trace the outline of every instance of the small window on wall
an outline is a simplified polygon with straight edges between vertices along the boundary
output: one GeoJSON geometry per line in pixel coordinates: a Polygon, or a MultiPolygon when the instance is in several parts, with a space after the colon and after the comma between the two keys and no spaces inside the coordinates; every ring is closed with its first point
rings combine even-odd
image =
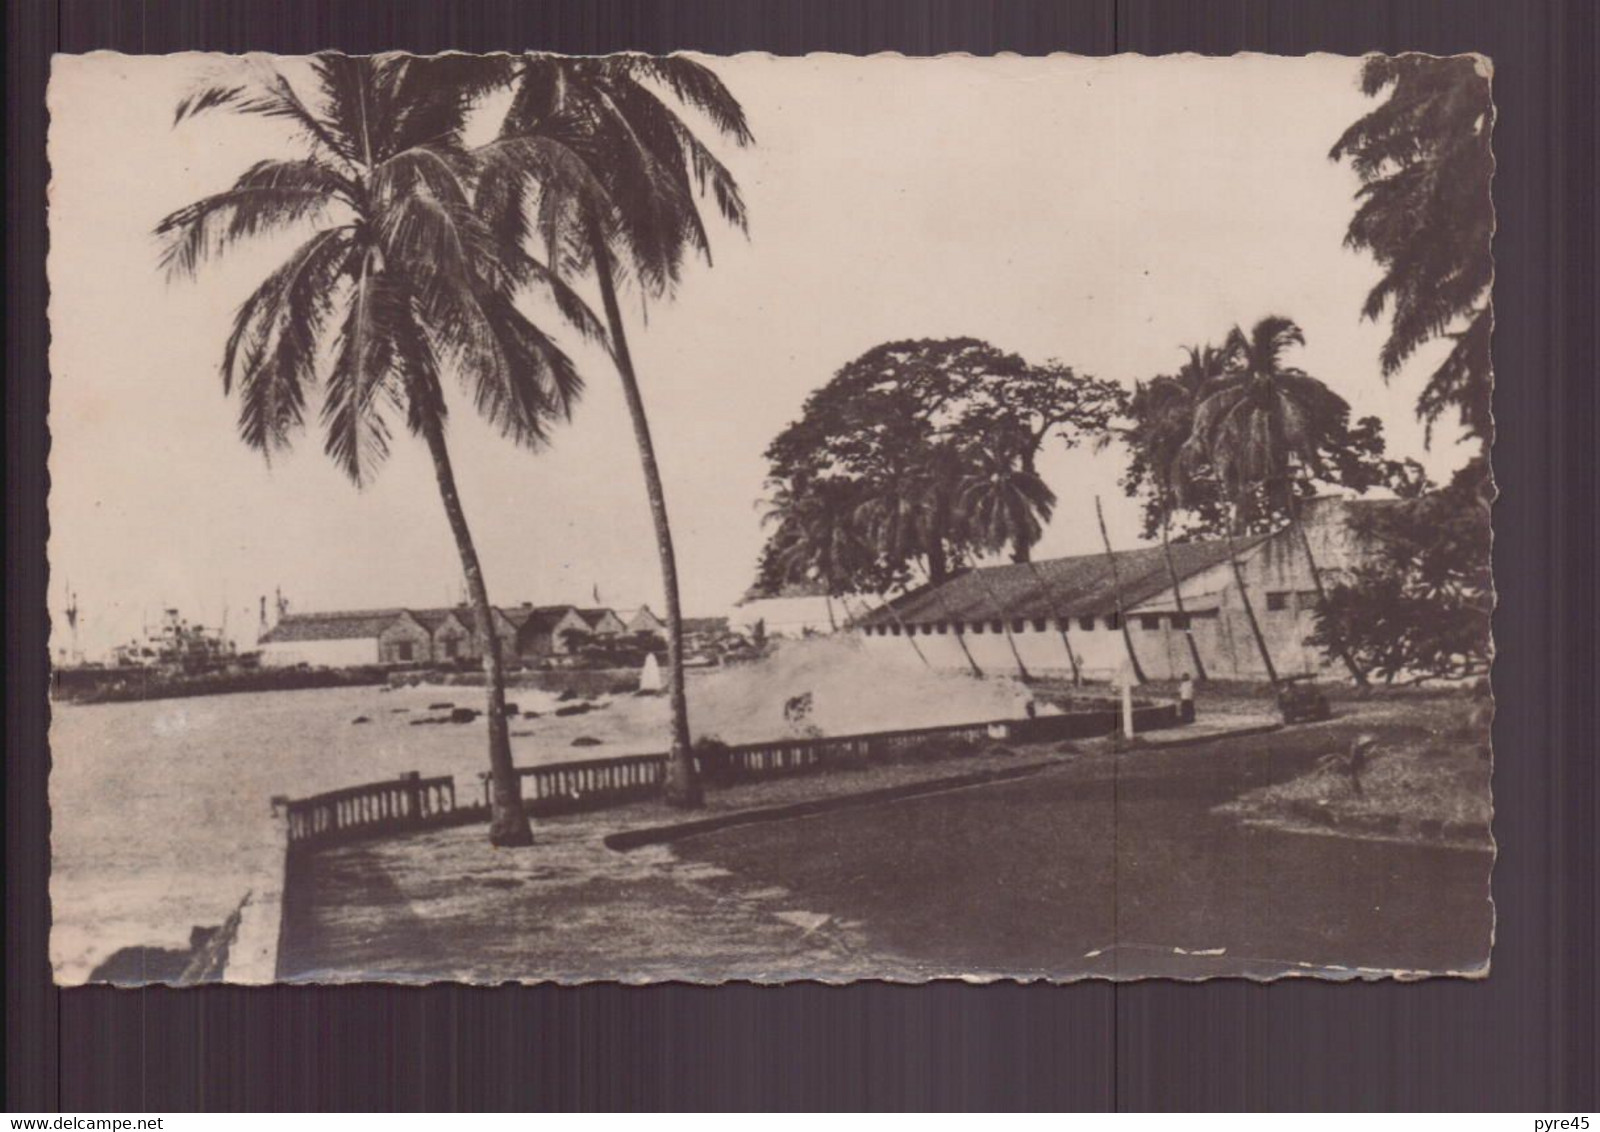
{"type": "Polygon", "coordinates": [[[889,633],[894,636],[901,636],[901,631],[898,625],[889,627],[889,633]]]}
{"type": "Polygon", "coordinates": [[[1266,596],[1266,609],[1271,612],[1286,611],[1288,594],[1286,591],[1269,591],[1266,596]]]}
{"type": "Polygon", "coordinates": [[[1158,615],[1141,615],[1139,619],[1140,627],[1145,631],[1159,630],[1161,625],[1161,617],[1158,615]]]}
{"type": "Polygon", "coordinates": [[[1318,600],[1318,595],[1315,590],[1298,592],[1297,597],[1298,607],[1304,611],[1310,611],[1316,608],[1318,600]]]}
{"type": "Polygon", "coordinates": [[[1117,631],[1121,629],[1122,623],[1120,615],[1115,612],[1106,616],[1106,626],[1108,630],[1117,631]]]}
{"type": "Polygon", "coordinates": [[[1079,619],[1079,626],[1082,631],[1093,631],[1096,626],[1096,620],[1094,616],[1084,616],[1079,619]]]}
{"type": "Polygon", "coordinates": [[[1183,614],[1175,613],[1171,615],[1171,625],[1174,630],[1186,630],[1190,628],[1191,618],[1187,613],[1183,614]]]}
{"type": "Polygon", "coordinates": [[[991,623],[992,631],[996,633],[1001,633],[1005,631],[1004,622],[1000,620],[995,620],[991,623]]]}
{"type": "Polygon", "coordinates": [[[1026,620],[1021,618],[1013,619],[1012,628],[1013,633],[1020,633],[1026,631],[1026,620]]]}
{"type": "Polygon", "coordinates": [[[949,626],[944,622],[939,622],[936,627],[938,634],[942,635],[947,634],[949,626]]]}
{"type": "Polygon", "coordinates": [[[413,660],[413,647],[411,642],[407,641],[402,641],[397,643],[395,647],[397,658],[403,662],[409,662],[413,660]]]}
{"type": "Polygon", "coordinates": [[[974,622],[971,626],[971,631],[975,634],[981,634],[985,632],[985,626],[983,622],[974,622]]]}
{"type": "Polygon", "coordinates": [[[1048,625],[1047,619],[1043,618],[1037,618],[1033,620],[1032,625],[1034,631],[1042,633],[1047,631],[1048,625]]]}

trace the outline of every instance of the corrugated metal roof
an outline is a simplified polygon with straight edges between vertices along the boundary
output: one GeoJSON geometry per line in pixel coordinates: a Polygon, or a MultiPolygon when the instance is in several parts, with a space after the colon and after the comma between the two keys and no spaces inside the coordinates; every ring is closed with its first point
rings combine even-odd
{"type": "MultiPolygon", "coordinates": [[[[1170,577],[1161,546],[1116,552],[1116,582],[1108,557],[1104,553],[969,569],[936,586],[925,586],[897,598],[892,604],[900,619],[909,623],[972,622],[1000,619],[1103,615],[1116,609],[1116,583],[1120,581],[1122,607],[1128,608],[1170,589],[1170,577]]],[[[1172,544],[1173,565],[1181,580],[1227,562],[1228,548],[1225,539],[1172,544]]],[[[1269,534],[1237,539],[1235,544],[1242,555],[1273,536],[1269,534]]],[[[863,625],[894,624],[895,617],[881,608],[862,620],[863,625]]]]}

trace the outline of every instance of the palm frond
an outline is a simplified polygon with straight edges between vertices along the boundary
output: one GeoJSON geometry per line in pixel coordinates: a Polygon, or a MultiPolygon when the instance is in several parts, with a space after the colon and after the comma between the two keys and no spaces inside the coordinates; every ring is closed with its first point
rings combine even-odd
{"type": "Polygon", "coordinates": [[[240,397],[239,432],[246,444],[268,455],[288,446],[292,434],[302,426],[307,391],[317,385],[316,362],[337,278],[349,249],[349,230],[332,228],[311,238],[262,283],[238,309],[221,366],[225,394],[237,388],[240,397]]]}
{"type": "Polygon", "coordinates": [[[201,262],[221,254],[235,241],[317,218],[336,202],[353,203],[354,187],[347,179],[321,161],[307,159],[298,161],[260,161],[240,176],[229,190],[208,196],[166,216],[156,227],[155,234],[162,243],[159,262],[169,277],[194,275],[201,262]]]}
{"type": "Polygon", "coordinates": [[[357,486],[365,486],[388,456],[390,433],[384,412],[402,401],[396,386],[396,342],[410,320],[409,298],[403,285],[389,272],[378,269],[376,249],[358,248],[351,255],[358,261],[350,268],[353,280],[348,313],[339,334],[322,410],[326,452],[357,486]]]}
{"type": "Polygon", "coordinates": [[[754,139],[742,107],[715,73],[703,65],[682,55],[656,56],[629,53],[608,58],[607,63],[613,68],[627,72],[632,77],[648,77],[667,87],[679,100],[703,113],[723,134],[742,146],[752,143],[754,139]]]}

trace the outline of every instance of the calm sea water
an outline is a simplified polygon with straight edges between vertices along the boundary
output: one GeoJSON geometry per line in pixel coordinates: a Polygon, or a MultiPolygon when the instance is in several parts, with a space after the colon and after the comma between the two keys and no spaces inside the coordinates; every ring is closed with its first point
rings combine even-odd
{"type": "MultiPolygon", "coordinates": [[[[282,865],[269,805],[274,794],[297,797],[416,772],[455,775],[459,803],[480,798],[479,772],[487,766],[486,724],[410,726],[437,701],[482,708],[481,688],[428,686],[387,691],[374,687],[243,694],[99,705],[55,704],[51,732],[53,967],[59,983],[81,983],[108,955],[128,945],[186,948],[192,926],[219,924],[253,886],[282,865]]],[[[913,671],[890,677],[882,663],[841,642],[805,642],[760,665],[698,677],[690,683],[691,718],[697,732],[736,742],[776,738],[789,732],[782,705],[795,693],[812,692],[817,706],[808,722],[831,734],[1019,715],[1018,691],[1003,681],[977,682],[913,671]]],[[[512,719],[514,759],[518,765],[664,750],[667,730],[666,703],[660,697],[611,696],[589,714],[558,718],[550,714],[560,704],[549,694],[514,688],[508,698],[542,717],[512,719]],[[602,743],[574,749],[572,741],[585,735],[602,743]]]]}
{"type": "MultiPolygon", "coordinates": [[[[485,724],[410,726],[410,720],[429,715],[428,703],[446,701],[482,708],[479,689],[425,687],[383,692],[374,687],[244,694],[96,705],[54,705],[51,733],[53,964],[58,982],[82,982],[99,962],[124,945],[186,947],[192,925],[219,923],[280,856],[269,811],[272,795],[300,796],[401,775],[405,771],[456,775],[459,802],[474,801],[487,760],[485,724]]],[[[513,720],[513,731],[538,731],[512,738],[518,765],[589,755],[602,756],[660,747],[643,717],[663,712],[659,702],[639,700],[626,713],[607,710],[568,719],[513,720]],[[570,740],[582,733],[607,740],[603,747],[572,750],[570,740]]],[[[526,709],[550,711],[557,705],[548,695],[520,691],[512,698],[526,709]]]]}

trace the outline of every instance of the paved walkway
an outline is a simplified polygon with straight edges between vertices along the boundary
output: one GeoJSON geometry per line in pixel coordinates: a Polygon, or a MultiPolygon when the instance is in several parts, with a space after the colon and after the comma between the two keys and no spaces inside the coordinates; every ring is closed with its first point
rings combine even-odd
{"type": "MultiPolygon", "coordinates": [[[[1022,976],[1044,978],[1306,974],[1350,977],[1402,971],[1474,971],[1486,956],[1492,913],[1488,900],[1489,854],[1425,847],[1402,847],[1247,828],[1212,811],[1244,791],[1297,775],[1371,723],[1355,710],[1340,721],[1179,747],[1156,744],[1203,734],[1206,724],[1150,738],[1152,744],[1116,755],[1100,740],[754,783],[711,794],[711,814],[1059,756],[1059,767],[1015,781],[723,831],[621,853],[603,847],[607,834],[682,816],[655,803],[537,823],[534,849],[496,852],[476,826],[322,852],[295,885],[297,913],[279,960],[280,977],[303,980],[752,980],[1022,976]]],[[[1264,725],[1271,718],[1240,713],[1206,723],[1215,730],[1264,725]]]]}
{"type": "MultiPolygon", "coordinates": [[[[783,981],[794,978],[914,977],[914,969],[862,951],[859,924],[816,911],[780,885],[747,881],[718,866],[685,861],[662,845],[618,853],[602,844],[608,834],[684,818],[684,813],[654,802],[535,823],[536,846],[528,850],[494,850],[479,825],[327,849],[297,863],[289,920],[278,959],[279,978],[306,981],[415,981],[590,980],[783,981]]],[[[958,774],[1015,768],[1027,758],[991,752],[754,782],[711,792],[699,817],[894,787],[958,774]]]]}

